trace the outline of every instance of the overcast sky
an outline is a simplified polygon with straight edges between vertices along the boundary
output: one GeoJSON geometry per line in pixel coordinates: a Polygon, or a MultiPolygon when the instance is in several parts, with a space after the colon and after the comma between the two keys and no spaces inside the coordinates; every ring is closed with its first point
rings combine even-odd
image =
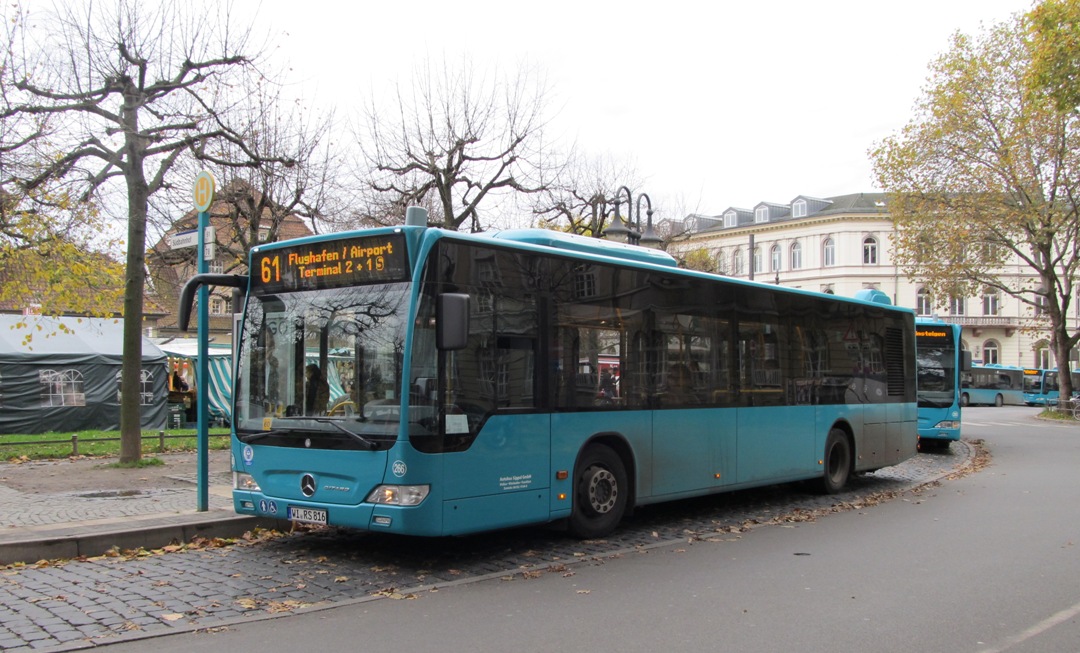
{"type": "MultiPolygon", "coordinates": [[[[342,2],[263,0],[257,20],[270,28],[293,67],[293,75],[324,102],[339,105],[339,114],[353,114],[371,89],[410,74],[415,62],[426,58],[457,60],[467,53],[477,65],[491,61],[512,70],[522,58],[541,65],[554,89],[558,132],[594,156],[632,157],[645,182],[633,192],[647,192],[656,204],[712,215],[732,206],[750,208],[762,200],[785,203],[800,194],[822,197],[877,190],[866,151],[877,141],[896,132],[911,118],[911,108],[925,81],[930,61],[948,49],[950,36],[957,31],[972,34],[1031,7],[1030,0],[854,0],[730,1],[592,2],[588,0],[523,3],[478,1],[342,2]]],[[[240,12],[254,11],[254,5],[240,2],[240,12]]]]}

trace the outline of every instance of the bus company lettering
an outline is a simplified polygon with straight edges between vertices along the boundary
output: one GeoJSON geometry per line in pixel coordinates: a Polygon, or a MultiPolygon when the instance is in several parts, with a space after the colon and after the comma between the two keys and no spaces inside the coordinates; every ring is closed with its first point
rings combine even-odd
{"type": "Polygon", "coordinates": [[[504,476],[500,477],[499,482],[500,488],[503,490],[517,490],[524,489],[530,486],[532,482],[532,474],[521,474],[523,475],[504,476]]]}

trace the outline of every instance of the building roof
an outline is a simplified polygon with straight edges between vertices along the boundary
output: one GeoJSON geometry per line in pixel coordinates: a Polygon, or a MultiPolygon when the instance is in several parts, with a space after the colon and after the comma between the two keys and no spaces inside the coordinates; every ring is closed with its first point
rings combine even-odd
{"type": "MultiPolygon", "coordinates": [[[[780,210],[778,214],[770,211],[770,221],[782,220],[787,223],[833,215],[860,213],[887,214],[886,197],[885,193],[856,193],[825,198],[820,198],[804,195],[799,195],[787,204],[763,201],[754,206],[780,210]],[[801,199],[808,203],[808,210],[806,216],[792,217],[791,205],[801,199]]],[[[755,224],[753,220],[754,211],[732,206],[724,209],[719,216],[721,220],[719,224],[711,220],[699,219],[703,216],[690,216],[698,219],[686,222],[686,227],[693,233],[716,232],[741,228],[755,224]],[[724,227],[722,221],[723,214],[734,211],[738,214],[738,223],[732,227],[724,227]]]]}

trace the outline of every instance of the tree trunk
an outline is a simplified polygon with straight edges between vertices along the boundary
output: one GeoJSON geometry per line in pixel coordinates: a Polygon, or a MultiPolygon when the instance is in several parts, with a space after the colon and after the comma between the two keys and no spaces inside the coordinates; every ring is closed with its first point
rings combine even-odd
{"type": "Polygon", "coordinates": [[[1064,401],[1071,398],[1073,392],[1070,359],[1070,341],[1067,326],[1062,315],[1060,323],[1053,326],[1054,332],[1052,340],[1058,372],[1059,401],[1064,401]]]}
{"type": "Polygon", "coordinates": [[[148,193],[145,181],[129,179],[128,188],[129,211],[125,283],[122,378],[121,387],[121,446],[120,463],[133,464],[141,461],[141,412],[140,407],[142,360],[143,292],[145,280],[145,238],[148,203],[148,193]]]}
{"type": "Polygon", "coordinates": [[[139,108],[142,100],[134,89],[127,89],[121,119],[125,127],[125,150],[127,165],[124,171],[128,203],[128,230],[125,284],[122,377],[121,386],[121,448],[120,463],[135,464],[141,460],[141,413],[142,341],[143,301],[145,282],[145,249],[149,188],[144,174],[145,144],[138,130],[139,108]]]}

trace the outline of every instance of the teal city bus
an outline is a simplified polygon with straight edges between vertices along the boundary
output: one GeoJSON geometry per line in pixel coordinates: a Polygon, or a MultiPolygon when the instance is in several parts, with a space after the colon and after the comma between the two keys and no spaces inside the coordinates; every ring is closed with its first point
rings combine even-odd
{"type": "Polygon", "coordinates": [[[1000,406],[1007,405],[1024,405],[1024,368],[992,364],[974,366],[962,376],[961,399],[961,406],[976,405],[1000,406]]]}
{"type": "Polygon", "coordinates": [[[426,212],[411,207],[402,226],[309,237],[252,248],[248,276],[200,274],[184,285],[180,325],[186,329],[195,290],[201,285],[234,286],[244,295],[233,409],[234,507],[240,513],[399,534],[443,536],[530,524],[557,523],[579,538],[603,537],[634,507],[768,484],[814,479],[824,492],[840,492],[851,475],[900,463],[917,453],[914,312],[887,304],[784,288],[678,268],[673,258],[661,251],[536,229],[467,234],[426,227],[426,212]],[[322,381],[328,365],[336,365],[341,390],[326,392],[322,381]],[[597,392],[615,380],[617,391],[597,392]]]}
{"type": "MultiPolygon", "coordinates": [[[[1030,406],[1053,406],[1057,404],[1060,392],[1058,377],[1060,372],[1056,369],[1027,368],[1023,369],[1023,393],[1024,403],[1030,406]]],[[[1073,371],[1072,376],[1072,385],[1075,395],[1080,386],[1080,372],[1073,371]]]]}
{"type": "Polygon", "coordinates": [[[917,319],[916,324],[918,407],[918,430],[921,449],[947,448],[951,442],[960,439],[961,425],[961,374],[971,369],[971,353],[961,347],[961,326],[933,320],[917,319]]]}

